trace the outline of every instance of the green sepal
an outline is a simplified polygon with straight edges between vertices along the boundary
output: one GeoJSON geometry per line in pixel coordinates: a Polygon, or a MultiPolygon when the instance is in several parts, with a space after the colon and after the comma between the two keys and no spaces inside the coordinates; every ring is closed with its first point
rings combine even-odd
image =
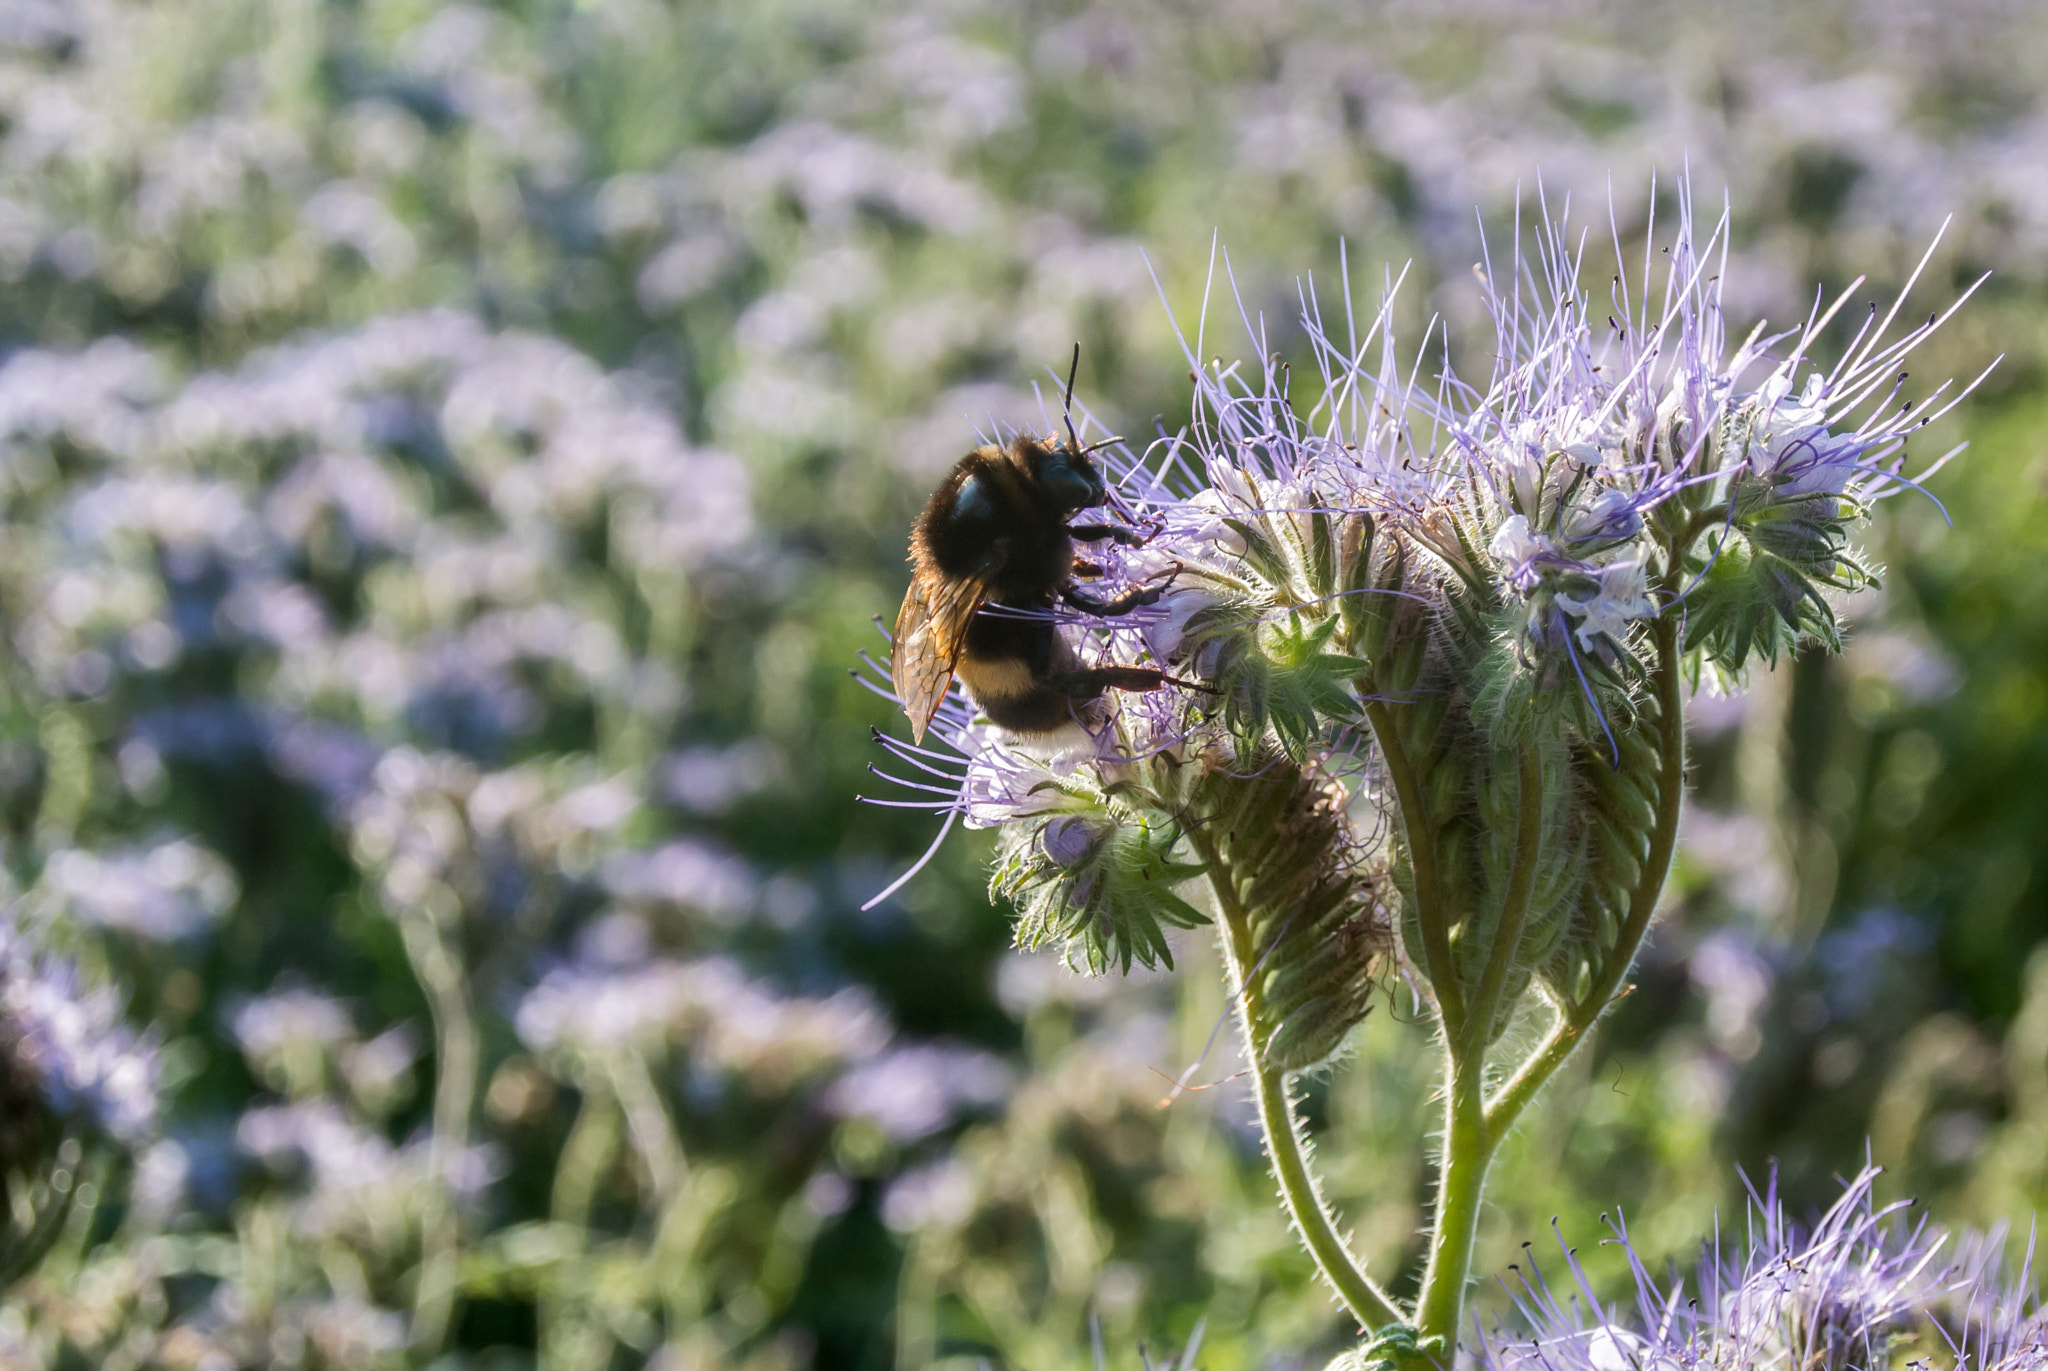
{"type": "Polygon", "coordinates": [[[1026,951],[1060,943],[1070,961],[1097,975],[1113,967],[1127,974],[1134,961],[1147,967],[1173,966],[1165,930],[1206,924],[1209,916],[1176,894],[1174,887],[1203,874],[1203,866],[1175,856],[1180,834],[1173,823],[1141,813],[1121,821],[1099,811],[1091,814],[1058,813],[1004,827],[990,880],[991,897],[1008,897],[1018,909],[1015,944],[1026,951]]]}
{"type": "Polygon", "coordinates": [[[1277,589],[1284,590],[1292,585],[1292,574],[1282,553],[1268,538],[1264,529],[1255,521],[1225,517],[1222,522],[1241,537],[1245,544],[1244,558],[1263,581],[1277,589]]]}
{"type": "Polygon", "coordinates": [[[1349,683],[1368,667],[1363,660],[1328,648],[1340,624],[1335,615],[1307,623],[1296,613],[1268,623],[1256,606],[1237,601],[1212,607],[1195,615],[1188,626],[1185,649],[1204,665],[1207,682],[1218,691],[1225,724],[1238,741],[1239,751],[1248,754],[1264,744],[1269,731],[1290,759],[1304,762],[1331,722],[1354,720],[1359,709],[1349,683]]]}
{"type": "Polygon", "coordinates": [[[1852,590],[1876,586],[1879,576],[1849,550],[1844,525],[1858,511],[1835,496],[1817,495],[1786,499],[1761,480],[1747,479],[1735,489],[1729,522],[1709,535],[1686,569],[1698,581],[1687,597],[1686,646],[1729,674],[1739,673],[1755,658],[1770,663],[1808,641],[1838,652],[1841,641],[1834,613],[1821,588],[1852,590]]]}
{"type": "Polygon", "coordinates": [[[1338,555],[1341,572],[1336,609],[1342,626],[1343,640],[1354,652],[1359,652],[1367,601],[1386,597],[1377,594],[1371,577],[1376,525],[1370,514],[1361,512],[1346,516],[1339,534],[1338,555]]]}

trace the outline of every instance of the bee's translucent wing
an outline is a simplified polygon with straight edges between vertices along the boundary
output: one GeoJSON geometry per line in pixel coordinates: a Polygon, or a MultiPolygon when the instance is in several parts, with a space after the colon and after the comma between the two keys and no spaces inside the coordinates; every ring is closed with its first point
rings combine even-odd
{"type": "Polygon", "coordinates": [[[946,695],[972,619],[985,598],[988,580],[1003,560],[999,549],[972,576],[948,579],[920,565],[905,597],[896,626],[892,655],[893,686],[912,727],[914,740],[920,741],[946,695]]]}

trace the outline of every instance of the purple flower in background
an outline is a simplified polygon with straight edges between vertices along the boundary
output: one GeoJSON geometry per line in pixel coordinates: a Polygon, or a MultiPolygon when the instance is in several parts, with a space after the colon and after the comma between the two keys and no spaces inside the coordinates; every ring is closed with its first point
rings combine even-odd
{"type": "Polygon", "coordinates": [[[234,1011],[228,1027],[258,1077],[295,1098],[311,1095],[324,1085],[330,1060],[359,1036],[349,1007],[333,997],[301,988],[287,988],[247,1001],[234,1011]]]}
{"type": "Polygon", "coordinates": [[[166,942],[186,938],[207,929],[239,896],[238,882],[231,868],[221,858],[188,838],[160,837],[155,842],[107,851],[67,848],[50,857],[39,884],[53,905],[90,925],[132,933],[147,939],[166,942]]]}
{"type": "Polygon", "coordinates": [[[1918,1360],[1962,1354],[1970,1371],[2016,1371],[2039,1364],[2042,1330],[2024,1267],[2016,1284],[2001,1276],[1996,1254],[1980,1246],[1973,1258],[1943,1260],[1947,1235],[1908,1214],[1908,1202],[1880,1204],[1873,1194],[1879,1170],[1868,1167],[1847,1183],[1843,1195],[1810,1226],[1793,1221],[1774,1188],[1753,1195],[1747,1239],[1706,1249],[1690,1296],[1682,1282],[1662,1283],[1638,1259],[1619,1216],[1612,1221],[1614,1239],[1628,1254],[1636,1291],[1633,1303],[1610,1305],[1596,1297],[1572,1249],[1563,1249],[1567,1281],[1554,1288],[1534,1266],[1509,1288],[1519,1326],[1478,1330],[1476,1360],[1487,1371],[1682,1371],[1783,1366],[1838,1371],[1887,1365],[1902,1345],[1918,1360]]]}
{"type": "Polygon", "coordinates": [[[874,1056],[890,1037],[889,1024],[864,992],[849,989],[822,999],[786,996],[744,975],[736,963],[721,957],[688,962],[654,957],[628,965],[580,964],[552,968],[520,1001],[513,1020],[521,1040],[535,1052],[598,1060],[622,1051],[661,1056],[673,1047],[687,1048],[703,1067],[768,1081],[792,1080],[874,1056]]]}
{"type": "Polygon", "coordinates": [[[826,1108],[839,1117],[869,1119],[896,1143],[910,1143],[944,1127],[965,1110],[985,1107],[1006,1096],[1014,1075],[1001,1060],[986,1052],[938,1043],[901,1046],[854,1068],[833,1084],[824,1097],[826,1108]]]}
{"type": "Polygon", "coordinates": [[[951,1157],[904,1172],[892,1182],[882,1200],[883,1223],[894,1232],[905,1234],[957,1225],[971,1216],[980,1195],[976,1176],[965,1164],[951,1157]]]}
{"type": "Polygon", "coordinates": [[[605,889],[617,900],[631,904],[667,905],[697,910],[716,923],[731,924],[743,917],[755,901],[759,879],[744,861],[702,839],[681,838],[649,851],[619,853],[608,861],[600,873],[605,889]]]}
{"type": "Polygon", "coordinates": [[[10,1109],[41,1108],[64,1129],[75,1127],[102,1134],[130,1147],[142,1143],[155,1128],[160,1065],[155,1045],[124,1023],[120,993],[111,987],[87,988],[73,964],[34,949],[20,932],[0,932],[0,1049],[8,1057],[9,1090],[28,1088],[34,1100],[10,1102],[10,1109]]]}
{"type": "Polygon", "coordinates": [[[1825,977],[1825,991],[1831,1009],[1839,1015],[1854,1016],[1890,1002],[1882,998],[1888,988],[1914,973],[1914,960],[1930,950],[1933,940],[1930,930],[1921,922],[1895,909],[1883,907],[1864,911],[1852,923],[1823,935],[1814,950],[1815,960],[1825,977]]]}
{"type": "Polygon", "coordinates": [[[322,1052],[331,1051],[357,1037],[353,1019],[346,1006],[330,996],[302,989],[287,989],[252,1000],[234,1012],[231,1024],[233,1035],[245,1053],[258,1060],[304,1048],[322,1052]]]}
{"type": "Polygon", "coordinates": [[[1762,1044],[1757,1022],[1771,996],[1776,979],[1776,970],[1752,937],[1735,930],[1720,930],[1706,938],[1687,961],[1691,980],[1707,1000],[1707,1027],[1718,1047],[1745,1061],[1762,1044]]]}
{"type": "Polygon", "coordinates": [[[353,1121],[331,1100],[310,1100],[287,1105],[262,1106],[243,1113],[234,1133],[239,1149],[279,1176],[302,1184],[304,1194],[295,1207],[295,1222],[309,1238],[346,1238],[373,1248],[404,1240],[437,1189],[458,1205],[474,1202],[503,1169],[494,1149],[474,1145],[447,1153],[435,1171],[438,1150],[430,1134],[396,1147],[380,1133],[353,1121]]]}

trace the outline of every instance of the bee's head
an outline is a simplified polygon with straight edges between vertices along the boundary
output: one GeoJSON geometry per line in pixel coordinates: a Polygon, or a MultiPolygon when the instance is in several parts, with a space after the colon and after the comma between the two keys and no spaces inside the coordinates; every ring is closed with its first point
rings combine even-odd
{"type": "Polygon", "coordinates": [[[1067,444],[1049,445],[1035,441],[1019,439],[1016,450],[1031,478],[1052,505],[1064,514],[1099,506],[1108,500],[1106,485],[1095,463],[1088,454],[1067,444]]]}

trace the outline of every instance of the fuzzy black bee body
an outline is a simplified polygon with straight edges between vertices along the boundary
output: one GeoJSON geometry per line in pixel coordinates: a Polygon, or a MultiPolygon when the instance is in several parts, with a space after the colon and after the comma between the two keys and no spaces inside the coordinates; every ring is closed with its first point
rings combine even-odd
{"type": "Polygon", "coordinates": [[[1088,720],[1088,705],[1110,689],[1153,691],[1168,679],[1157,668],[1083,667],[1057,629],[1052,612],[1059,602],[1093,614],[1117,615],[1157,601],[1165,584],[1141,585],[1110,601],[1090,597],[1074,586],[1075,540],[1142,544],[1143,536],[1116,524],[1071,524],[1074,514],[1106,503],[1108,490],[1087,452],[1071,442],[1056,445],[1021,435],[1004,447],[984,446],[961,458],[928,501],[911,536],[912,581],[897,622],[892,664],[895,686],[916,737],[921,738],[956,672],[992,723],[1016,733],[1042,736],[1088,720]]]}

